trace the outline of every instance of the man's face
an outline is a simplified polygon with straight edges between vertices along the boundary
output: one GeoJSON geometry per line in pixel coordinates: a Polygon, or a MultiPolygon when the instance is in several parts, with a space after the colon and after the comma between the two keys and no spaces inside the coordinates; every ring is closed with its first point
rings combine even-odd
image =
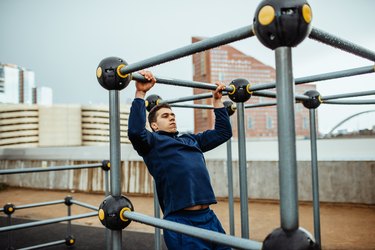
{"type": "Polygon", "coordinates": [[[176,122],[175,119],[175,115],[170,108],[162,108],[156,112],[156,122],[152,122],[151,125],[151,126],[154,130],[155,131],[163,131],[172,133],[177,132],[176,122]]]}

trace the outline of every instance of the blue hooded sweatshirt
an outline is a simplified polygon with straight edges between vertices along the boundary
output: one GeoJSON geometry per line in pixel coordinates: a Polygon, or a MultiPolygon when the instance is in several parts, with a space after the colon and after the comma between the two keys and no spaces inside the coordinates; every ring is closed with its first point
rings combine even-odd
{"type": "Polygon", "coordinates": [[[217,203],[211,184],[203,153],[212,149],[227,141],[232,135],[231,126],[227,112],[225,108],[214,109],[215,115],[215,128],[198,134],[184,134],[178,137],[178,132],[172,133],[163,131],[151,132],[146,129],[146,111],[144,99],[135,98],[132,105],[129,117],[128,128],[128,136],[134,148],[143,159],[150,173],[155,180],[159,203],[165,217],[169,214],[182,209],[196,205],[203,204],[212,204],[217,203]]]}

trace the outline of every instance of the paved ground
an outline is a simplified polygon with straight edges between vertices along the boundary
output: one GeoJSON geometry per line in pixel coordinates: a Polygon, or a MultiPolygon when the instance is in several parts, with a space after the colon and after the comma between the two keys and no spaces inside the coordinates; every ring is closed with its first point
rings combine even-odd
{"type": "MultiPolygon", "coordinates": [[[[365,250],[375,249],[375,206],[343,204],[322,204],[320,209],[321,213],[321,227],[322,243],[323,249],[336,250],[350,249],[365,250]]],[[[0,207],[9,202],[18,205],[23,205],[48,201],[64,199],[67,195],[71,195],[76,200],[98,206],[104,198],[103,194],[74,193],[66,191],[50,191],[9,188],[0,192],[0,207]]],[[[250,238],[254,240],[261,241],[274,229],[278,227],[280,222],[278,202],[252,201],[249,204],[250,238]]],[[[13,215],[15,218],[35,220],[41,220],[49,218],[62,217],[67,215],[67,210],[65,205],[54,205],[37,208],[33,208],[17,210],[13,215]]],[[[153,197],[129,196],[137,212],[153,216],[153,197]]],[[[312,205],[307,203],[302,203],[299,208],[299,216],[300,226],[313,233],[312,205]]],[[[228,207],[227,201],[221,200],[217,205],[211,206],[218,216],[227,232],[229,232],[228,207]]],[[[72,222],[81,230],[104,230],[96,216],[91,218],[82,219],[72,222]],[[91,226],[89,227],[79,227],[81,226],[91,226]]],[[[154,228],[138,223],[132,222],[122,234],[134,235],[133,232],[146,233],[154,233],[154,228]]],[[[144,243],[146,239],[152,240],[151,235],[137,234],[141,236],[133,237],[132,248],[128,247],[123,249],[145,249],[144,243]]],[[[240,213],[240,205],[237,201],[235,204],[235,232],[236,236],[240,236],[241,232],[240,213]]],[[[88,209],[73,205],[72,210],[73,215],[89,212],[92,212],[88,209]]],[[[13,231],[14,237],[20,232],[24,239],[30,238],[31,241],[35,238],[33,234],[23,233],[19,231],[13,231]]],[[[4,246],[6,238],[4,233],[0,233],[0,247],[4,246]]],[[[2,218],[0,226],[5,226],[6,219],[2,218]]],[[[91,236],[86,239],[91,242],[95,237],[91,236]]],[[[53,227],[45,231],[51,232],[53,227]]],[[[100,237],[104,238],[102,232],[100,237]]]]}

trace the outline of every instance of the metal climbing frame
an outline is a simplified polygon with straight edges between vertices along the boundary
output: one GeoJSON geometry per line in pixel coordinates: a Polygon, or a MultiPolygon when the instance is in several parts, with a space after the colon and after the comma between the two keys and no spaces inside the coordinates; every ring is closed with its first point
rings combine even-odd
{"type": "MultiPolygon", "coordinates": [[[[7,221],[8,225],[0,228],[0,232],[8,232],[8,248],[11,249],[12,245],[12,231],[21,229],[34,227],[52,224],[67,221],[67,237],[63,240],[59,240],[55,241],[32,246],[25,248],[26,249],[38,249],[44,247],[53,246],[62,244],[71,245],[75,244],[75,240],[71,235],[71,221],[73,220],[96,216],[98,208],[89,204],[75,200],[69,196],[62,200],[50,201],[16,206],[10,203],[5,204],[0,210],[0,212],[7,214],[7,221]],[[17,210],[51,205],[55,205],[57,204],[65,204],[67,207],[67,216],[63,217],[31,222],[16,225],[12,225],[11,215],[17,210]],[[71,215],[71,205],[75,204],[95,211],[93,212],[77,215],[71,215]]],[[[34,168],[12,169],[8,169],[0,170],[0,175],[20,174],[40,172],[69,170],[89,168],[97,168],[101,167],[106,170],[104,164],[107,164],[107,161],[103,161],[103,163],[74,165],[59,166],[44,168],[34,168]]],[[[105,172],[105,193],[108,194],[108,171],[105,172]]]]}
{"type": "MultiPolygon", "coordinates": [[[[281,226],[283,230],[295,230],[299,228],[296,153],[294,116],[294,104],[296,96],[301,102],[310,98],[302,95],[295,95],[293,85],[354,75],[374,72],[374,67],[365,67],[338,72],[329,73],[324,75],[294,79],[292,69],[292,51],[290,47],[279,46],[275,50],[276,72],[276,84],[272,83],[254,86],[249,90],[257,90],[258,95],[270,97],[275,97],[276,93],[260,92],[259,89],[267,89],[276,87],[277,94],[278,126],[280,202],[281,226]]],[[[150,218],[132,211],[125,211],[121,216],[157,227],[173,230],[231,246],[242,248],[235,243],[245,241],[248,249],[260,249],[261,243],[246,240],[249,236],[247,197],[246,158],[245,138],[243,124],[243,112],[245,107],[244,103],[237,103],[237,116],[239,127],[239,157],[240,179],[241,221],[241,234],[243,239],[233,240],[229,238],[223,242],[218,240],[211,232],[202,231],[192,228],[154,218],[150,218]]],[[[119,74],[124,75],[199,52],[242,39],[254,36],[252,24],[236,30],[201,41],[121,68],[119,74]]],[[[120,195],[120,183],[119,179],[120,167],[119,115],[118,104],[118,90],[110,90],[111,127],[110,132],[111,142],[111,161],[113,166],[111,173],[111,187],[113,195],[120,195]]],[[[312,27],[309,37],[313,39],[361,57],[375,61],[375,53],[359,46],[312,27]]],[[[177,81],[173,79],[157,78],[157,82],[167,84],[206,89],[213,89],[213,85],[202,83],[197,84],[190,81],[177,81]]],[[[316,145],[312,143],[313,173],[314,192],[318,190],[316,158],[316,145]]],[[[112,249],[121,249],[121,231],[114,231],[112,239],[112,249]]],[[[314,115],[311,111],[311,127],[315,126],[314,115]]],[[[311,128],[313,142],[316,138],[316,131],[311,128]]],[[[134,74],[133,79],[142,80],[139,75],[134,74]]],[[[320,235],[315,236],[320,244],[320,235]]],[[[227,87],[225,91],[231,91],[231,87],[227,87]]],[[[315,230],[319,230],[316,224],[315,230]]],[[[231,237],[222,235],[219,237],[231,237]]],[[[208,98],[202,96],[198,98],[208,98]]]]}

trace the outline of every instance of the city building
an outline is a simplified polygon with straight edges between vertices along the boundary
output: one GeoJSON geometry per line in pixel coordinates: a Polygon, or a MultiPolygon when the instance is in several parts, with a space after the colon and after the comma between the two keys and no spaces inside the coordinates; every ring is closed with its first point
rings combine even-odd
{"type": "Polygon", "coordinates": [[[41,87],[37,87],[33,88],[32,102],[33,104],[48,105],[52,105],[53,103],[53,93],[52,88],[43,86],[41,87]]]}
{"type": "Polygon", "coordinates": [[[13,64],[0,64],[0,103],[11,103],[15,104],[19,103],[32,104],[33,102],[32,97],[33,89],[35,86],[35,75],[33,71],[24,68],[13,64]]]}
{"type": "MultiPolygon", "coordinates": [[[[0,148],[18,147],[61,147],[80,146],[109,145],[109,106],[87,105],[40,105],[18,104],[1,104],[0,115],[0,148]]],[[[127,137],[127,129],[129,110],[129,106],[122,104],[120,114],[120,129],[121,143],[130,143],[127,137]]]]}
{"type": "MultiPolygon", "coordinates": [[[[249,56],[229,45],[225,45],[213,49],[198,53],[193,55],[193,81],[213,83],[219,80],[227,85],[233,80],[239,78],[245,78],[253,85],[260,83],[270,83],[275,82],[276,73],[274,68],[264,64],[253,57],[249,56]]],[[[255,138],[260,139],[277,138],[277,113],[276,106],[265,107],[251,108],[245,110],[245,118],[244,116],[246,138],[250,139],[255,138]]],[[[300,103],[296,103],[295,110],[296,137],[303,138],[309,137],[309,110],[305,108],[300,103]]],[[[214,114],[210,110],[200,109],[194,109],[194,124],[195,132],[200,132],[213,127],[214,119],[214,114]]],[[[266,102],[275,102],[275,99],[264,97],[252,96],[250,100],[245,104],[254,104],[266,102]]],[[[295,86],[295,93],[302,94],[309,90],[316,89],[315,85],[309,84],[295,86]]],[[[237,139],[237,123],[236,114],[231,117],[233,132],[233,137],[237,139]]],[[[207,99],[197,100],[193,103],[200,104],[212,104],[211,98],[207,99]]],[[[194,94],[199,94],[207,92],[207,90],[198,89],[194,89],[194,94]]],[[[196,37],[192,37],[192,43],[200,41],[204,38],[196,37]]],[[[268,91],[276,92],[275,88],[268,91]]]]}

